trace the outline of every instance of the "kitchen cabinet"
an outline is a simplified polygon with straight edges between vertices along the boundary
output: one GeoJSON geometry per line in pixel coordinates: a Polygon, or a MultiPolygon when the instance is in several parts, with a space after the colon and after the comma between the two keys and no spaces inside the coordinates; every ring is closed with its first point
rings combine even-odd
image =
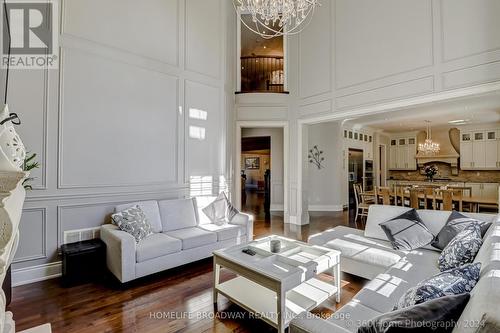
{"type": "Polygon", "coordinates": [[[498,200],[498,196],[499,184],[497,183],[466,183],[465,186],[473,188],[472,189],[472,196],[477,196],[484,199],[491,199],[498,200]]]}
{"type": "Polygon", "coordinates": [[[389,170],[417,170],[416,155],[416,137],[400,137],[398,138],[393,138],[390,140],[389,155],[389,170]]]}
{"type": "Polygon", "coordinates": [[[465,131],[461,131],[460,150],[460,165],[463,170],[495,170],[500,169],[500,130],[494,129],[489,130],[465,131]]]}

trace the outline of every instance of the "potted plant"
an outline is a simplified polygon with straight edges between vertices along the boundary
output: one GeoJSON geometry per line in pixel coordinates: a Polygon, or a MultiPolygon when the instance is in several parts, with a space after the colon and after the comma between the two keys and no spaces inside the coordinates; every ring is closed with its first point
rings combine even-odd
{"type": "Polygon", "coordinates": [[[424,167],[424,170],[423,170],[428,180],[428,181],[432,182],[435,175],[437,174],[438,170],[437,166],[433,165],[429,165],[424,167]]]}

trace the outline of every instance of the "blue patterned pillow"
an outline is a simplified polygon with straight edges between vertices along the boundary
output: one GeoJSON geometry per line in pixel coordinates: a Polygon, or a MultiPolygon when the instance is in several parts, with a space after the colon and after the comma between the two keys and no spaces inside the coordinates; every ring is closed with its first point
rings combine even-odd
{"type": "Polygon", "coordinates": [[[440,270],[443,271],[453,268],[459,267],[467,263],[473,262],[482,244],[481,229],[479,223],[472,223],[467,226],[453,238],[443,250],[438,261],[440,270]]]}
{"type": "Polygon", "coordinates": [[[448,295],[453,295],[471,292],[479,279],[481,263],[474,263],[440,273],[420,282],[414,287],[406,291],[395,306],[393,310],[397,310],[425,302],[429,300],[434,299],[448,295]]]}

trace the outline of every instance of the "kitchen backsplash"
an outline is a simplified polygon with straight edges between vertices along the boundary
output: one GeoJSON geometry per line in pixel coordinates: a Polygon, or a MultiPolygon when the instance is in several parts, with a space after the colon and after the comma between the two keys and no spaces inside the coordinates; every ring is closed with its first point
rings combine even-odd
{"type": "MultiPolygon", "coordinates": [[[[451,181],[464,182],[475,182],[480,183],[495,182],[500,183],[500,171],[471,171],[459,170],[458,176],[453,176],[451,173],[451,165],[444,163],[432,163],[438,167],[438,173],[435,177],[436,179],[443,178],[450,179],[451,181]]],[[[426,180],[426,177],[420,169],[416,171],[389,171],[389,178],[396,180],[419,181],[426,180]]]]}

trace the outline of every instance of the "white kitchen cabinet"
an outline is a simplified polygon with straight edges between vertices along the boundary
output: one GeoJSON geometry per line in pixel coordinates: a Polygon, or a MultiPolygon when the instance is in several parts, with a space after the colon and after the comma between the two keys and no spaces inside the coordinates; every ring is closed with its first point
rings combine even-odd
{"type": "Polygon", "coordinates": [[[391,139],[390,141],[389,154],[389,169],[393,170],[396,169],[397,169],[397,142],[395,139],[391,139]]]}
{"type": "Polygon", "coordinates": [[[473,155],[473,146],[472,142],[462,142],[461,144],[460,159],[460,165],[462,169],[468,169],[473,168],[473,160],[474,162],[473,155]]]}
{"type": "Polygon", "coordinates": [[[390,156],[389,169],[394,170],[417,170],[416,159],[416,138],[413,137],[409,138],[406,137],[402,138],[400,137],[391,139],[390,144],[390,156]]]}
{"type": "Polygon", "coordinates": [[[472,196],[476,196],[485,199],[489,199],[498,200],[498,194],[499,184],[497,183],[466,183],[465,186],[473,188],[472,189],[472,196]]]}
{"type": "Polygon", "coordinates": [[[466,131],[461,131],[460,150],[460,165],[463,170],[493,170],[500,169],[500,143],[499,130],[495,129],[490,130],[466,131]]]}

